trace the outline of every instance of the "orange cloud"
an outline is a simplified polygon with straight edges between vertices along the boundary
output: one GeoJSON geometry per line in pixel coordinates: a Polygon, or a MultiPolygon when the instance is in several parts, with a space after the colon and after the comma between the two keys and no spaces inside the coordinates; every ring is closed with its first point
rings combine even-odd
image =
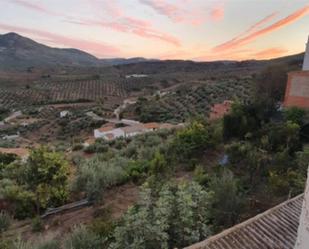
{"type": "Polygon", "coordinates": [[[219,4],[215,6],[214,6],[210,13],[210,16],[213,21],[221,21],[224,17],[224,4],[219,4]]]}
{"type": "Polygon", "coordinates": [[[278,14],[278,12],[273,12],[273,13],[267,16],[261,20],[250,27],[249,28],[249,29],[244,32],[243,35],[245,35],[254,31],[255,31],[261,27],[265,24],[274,19],[278,14]]]}
{"type": "Polygon", "coordinates": [[[127,33],[136,35],[143,38],[159,40],[173,45],[178,47],[181,46],[181,42],[177,38],[170,34],[161,31],[161,30],[154,28],[151,22],[136,18],[125,15],[124,10],[114,1],[109,1],[103,2],[91,0],[87,0],[91,3],[95,5],[93,6],[97,9],[104,7],[106,15],[97,20],[95,19],[87,19],[75,20],[72,18],[68,18],[67,22],[80,25],[95,26],[101,27],[113,30],[117,32],[127,33]],[[101,4],[104,3],[104,6],[101,4]],[[108,17],[105,16],[109,15],[108,17]]]}
{"type": "Polygon", "coordinates": [[[287,53],[288,51],[288,50],[281,48],[268,48],[270,49],[266,49],[253,54],[251,56],[256,59],[268,59],[281,56],[287,53]]]}
{"type": "Polygon", "coordinates": [[[309,13],[309,5],[306,6],[298,10],[292,14],[280,20],[269,26],[256,31],[250,34],[248,34],[243,37],[243,35],[238,36],[229,41],[217,46],[213,49],[214,52],[228,50],[235,49],[247,44],[255,40],[259,37],[272,32],[292,23],[296,21],[309,13]]]}
{"type": "Polygon", "coordinates": [[[79,39],[64,36],[40,30],[32,29],[21,27],[10,25],[0,23],[0,29],[8,31],[12,31],[22,33],[28,35],[34,35],[39,37],[42,39],[47,40],[52,43],[57,45],[76,48],[96,54],[102,57],[107,56],[115,56],[120,54],[120,50],[113,46],[104,43],[98,42],[79,39]]]}

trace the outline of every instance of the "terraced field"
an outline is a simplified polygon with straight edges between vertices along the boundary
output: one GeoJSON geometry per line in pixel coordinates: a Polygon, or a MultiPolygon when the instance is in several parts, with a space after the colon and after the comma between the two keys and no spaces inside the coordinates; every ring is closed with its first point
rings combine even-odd
{"type": "Polygon", "coordinates": [[[176,122],[183,121],[191,117],[208,114],[212,105],[216,103],[220,103],[226,100],[233,100],[238,99],[242,101],[246,101],[250,98],[253,86],[251,78],[244,78],[240,79],[236,79],[209,81],[202,84],[192,84],[188,83],[180,86],[161,97],[155,96],[149,99],[140,99],[135,105],[131,106],[124,112],[124,116],[133,116],[137,117],[142,121],[174,121],[176,122]]]}
{"type": "Polygon", "coordinates": [[[103,100],[108,102],[109,98],[113,102],[111,105],[115,104],[121,103],[122,99],[127,96],[126,91],[124,88],[124,84],[120,82],[108,82],[101,80],[89,80],[85,81],[59,82],[48,82],[36,83],[28,87],[16,88],[0,88],[0,105],[10,108],[28,105],[36,105],[58,103],[87,102],[103,100]]]}

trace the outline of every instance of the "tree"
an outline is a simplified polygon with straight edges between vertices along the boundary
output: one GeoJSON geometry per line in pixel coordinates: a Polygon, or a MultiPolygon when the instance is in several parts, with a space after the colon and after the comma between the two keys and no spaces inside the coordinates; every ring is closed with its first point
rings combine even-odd
{"type": "Polygon", "coordinates": [[[172,142],[172,151],[175,151],[177,157],[186,160],[190,159],[195,156],[197,156],[204,152],[204,150],[210,146],[210,139],[208,127],[204,122],[198,121],[193,121],[189,126],[181,130],[177,133],[175,138],[172,142]]]}
{"type": "Polygon", "coordinates": [[[281,101],[283,99],[287,81],[287,74],[290,70],[287,66],[283,65],[273,65],[275,66],[270,66],[264,69],[257,78],[256,81],[256,95],[257,99],[263,99],[264,101],[273,102],[281,101]]]}
{"type": "Polygon", "coordinates": [[[193,182],[191,183],[184,183],[177,186],[170,184],[161,185],[158,189],[153,189],[146,183],[141,190],[141,197],[138,205],[129,209],[119,226],[115,230],[115,243],[112,244],[111,248],[118,249],[126,248],[129,249],[162,249],[179,247],[183,247],[206,238],[209,234],[208,219],[209,213],[208,211],[209,195],[201,186],[193,182]]]}
{"type": "Polygon", "coordinates": [[[62,204],[66,200],[68,195],[68,191],[67,186],[68,186],[69,166],[67,162],[61,154],[54,152],[50,152],[46,147],[40,147],[40,148],[32,150],[24,168],[24,183],[27,187],[27,189],[34,193],[37,212],[38,214],[41,208],[45,208],[49,205],[57,205],[62,204]]]}
{"type": "Polygon", "coordinates": [[[296,107],[291,107],[284,110],[284,116],[287,121],[290,121],[299,125],[303,125],[304,120],[306,112],[304,111],[306,110],[296,107]]]}
{"type": "Polygon", "coordinates": [[[0,235],[9,228],[11,222],[11,218],[10,218],[9,214],[3,211],[0,211],[0,235]]]}
{"type": "Polygon", "coordinates": [[[233,225],[237,222],[243,206],[243,199],[238,188],[238,184],[231,171],[224,170],[222,174],[216,177],[213,177],[210,183],[209,189],[212,193],[210,201],[211,205],[210,213],[212,218],[213,224],[216,230],[220,230],[223,228],[229,227],[233,225]]]}

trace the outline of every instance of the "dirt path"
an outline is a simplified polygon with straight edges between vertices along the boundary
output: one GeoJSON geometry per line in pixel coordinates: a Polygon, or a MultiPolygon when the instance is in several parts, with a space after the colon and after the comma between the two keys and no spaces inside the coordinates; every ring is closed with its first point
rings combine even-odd
{"type": "Polygon", "coordinates": [[[45,230],[40,234],[32,232],[31,220],[22,221],[18,221],[13,224],[10,229],[5,235],[7,237],[16,237],[21,236],[24,240],[35,242],[39,239],[51,239],[58,238],[60,239],[64,237],[64,234],[68,233],[75,225],[81,224],[85,224],[89,223],[94,219],[94,215],[95,211],[104,207],[108,208],[111,212],[112,217],[116,219],[121,217],[122,214],[127,210],[129,206],[133,205],[138,199],[138,186],[131,184],[125,184],[106,191],[103,198],[104,202],[103,205],[98,206],[94,206],[84,207],[80,209],[67,212],[49,217],[44,220],[45,230]]]}

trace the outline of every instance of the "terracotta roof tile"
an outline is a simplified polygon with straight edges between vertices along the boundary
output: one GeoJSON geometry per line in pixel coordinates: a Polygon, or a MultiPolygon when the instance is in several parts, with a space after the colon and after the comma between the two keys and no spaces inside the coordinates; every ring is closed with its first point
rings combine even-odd
{"type": "Polygon", "coordinates": [[[98,129],[100,132],[107,132],[112,130],[115,129],[113,126],[104,126],[98,129]]]}

